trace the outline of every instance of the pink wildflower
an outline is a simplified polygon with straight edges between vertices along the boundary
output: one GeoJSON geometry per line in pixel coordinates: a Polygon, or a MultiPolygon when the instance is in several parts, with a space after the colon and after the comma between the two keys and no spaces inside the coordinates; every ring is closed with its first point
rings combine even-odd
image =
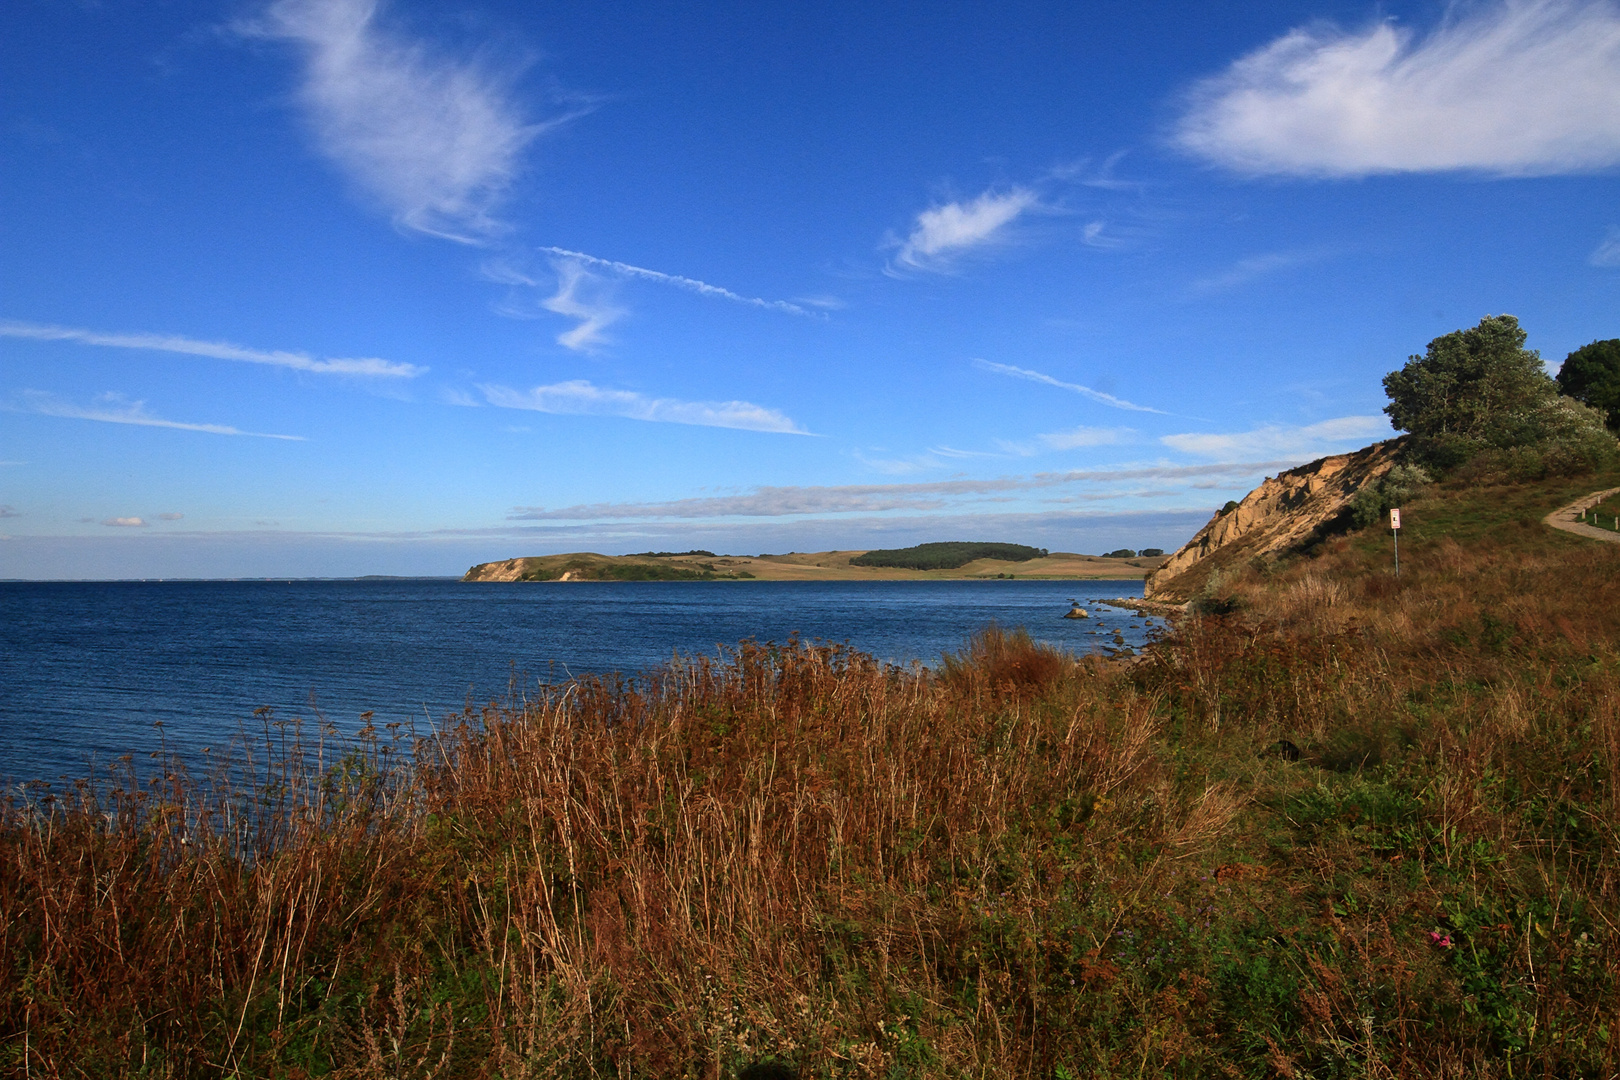
{"type": "Polygon", "coordinates": [[[1452,947],[1452,941],[1449,934],[1444,934],[1439,931],[1431,931],[1430,934],[1431,943],[1440,948],[1448,948],[1452,947]]]}

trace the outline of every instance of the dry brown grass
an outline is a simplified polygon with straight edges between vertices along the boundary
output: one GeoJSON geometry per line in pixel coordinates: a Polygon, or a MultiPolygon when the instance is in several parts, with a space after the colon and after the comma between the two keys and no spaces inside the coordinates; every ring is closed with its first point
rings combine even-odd
{"type": "Polygon", "coordinates": [[[12,1060],[42,1075],[116,1071],[139,1060],[160,1076],[337,1070],[352,1075],[567,1075],[605,1069],[648,1075],[707,1075],[759,1056],[883,1071],[919,1035],[960,1068],[1017,1061],[1037,1073],[1054,1051],[1040,1021],[1043,913],[1071,884],[1049,845],[1059,840],[1088,862],[1105,852],[1161,836],[1189,854],[1213,841],[1229,817],[1226,789],[1183,791],[1161,768],[1152,700],[1077,672],[1073,659],[994,630],[975,640],[945,678],[883,669],[844,648],[743,646],[728,664],[681,664],[642,682],[579,680],[515,709],[488,708],[419,744],[412,768],[401,770],[372,731],[338,766],[308,773],[297,749],[286,749],[256,786],[192,787],[179,771],[138,790],[128,782],[102,794],[87,784],[55,806],[12,808],[1,838],[12,1060]],[[966,992],[974,1007],[923,1016],[966,992]],[[919,1003],[896,1035],[895,1000],[919,1003]]]}

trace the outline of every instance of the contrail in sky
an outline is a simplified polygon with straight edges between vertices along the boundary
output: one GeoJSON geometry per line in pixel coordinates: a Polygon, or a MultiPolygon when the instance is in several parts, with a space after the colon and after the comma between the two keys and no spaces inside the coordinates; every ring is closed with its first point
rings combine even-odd
{"type": "Polygon", "coordinates": [[[613,260],[604,259],[579,252],[552,246],[541,246],[539,250],[561,257],[576,260],[591,266],[610,270],[624,276],[635,277],[671,285],[702,295],[716,297],[761,308],[778,310],[808,317],[814,313],[799,305],[786,301],[748,297],[724,288],[684,276],[674,275],[613,260]]]}
{"type": "Polygon", "coordinates": [[[976,359],[974,363],[983,370],[1045,384],[1078,393],[1106,405],[1125,410],[1164,415],[1175,415],[1164,411],[1135,404],[1106,393],[1082,385],[1062,381],[1046,374],[1005,364],[976,359]]]}

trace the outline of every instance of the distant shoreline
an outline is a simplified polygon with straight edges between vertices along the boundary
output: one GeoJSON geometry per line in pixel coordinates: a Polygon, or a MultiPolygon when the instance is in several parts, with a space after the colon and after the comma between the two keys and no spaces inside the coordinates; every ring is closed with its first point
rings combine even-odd
{"type": "Polygon", "coordinates": [[[1164,556],[1117,558],[1060,552],[1022,561],[979,559],[954,568],[923,570],[853,564],[861,549],[775,555],[739,556],[700,553],[612,556],[588,552],[513,558],[477,564],[461,579],[473,583],[518,582],[541,584],[572,584],[595,581],[657,580],[662,581],[877,581],[1000,580],[1142,580],[1166,561],[1164,556]]]}

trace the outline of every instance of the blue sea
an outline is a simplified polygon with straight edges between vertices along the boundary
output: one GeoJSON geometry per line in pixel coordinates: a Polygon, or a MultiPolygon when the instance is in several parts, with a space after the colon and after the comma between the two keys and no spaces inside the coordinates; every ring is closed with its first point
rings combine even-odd
{"type": "Polygon", "coordinates": [[[844,642],[889,663],[932,665],[989,622],[1026,627],[1035,638],[1081,654],[1113,646],[1114,630],[1140,649],[1155,622],[1096,600],[1141,595],[1140,581],[696,582],[541,584],[462,583],[454,580],[360,580],[356,581],[0,582],[0,782],[78,778],[130,754],[143,761],[160,743],[187,756],[259,728],[253,710],[269,706],[279,719],[322,717],[348,734],[361,727],[360,712],[373,711],[377,725],[401,721],[423,731],[466,706],[517,697],[538,684],[589,673],[640,673],[667,663],[673,655],[714,655],[744,639],[844,642]],[[1064,620],[1072,598],[1088,606],[1093,619],[1064,620]]]}

